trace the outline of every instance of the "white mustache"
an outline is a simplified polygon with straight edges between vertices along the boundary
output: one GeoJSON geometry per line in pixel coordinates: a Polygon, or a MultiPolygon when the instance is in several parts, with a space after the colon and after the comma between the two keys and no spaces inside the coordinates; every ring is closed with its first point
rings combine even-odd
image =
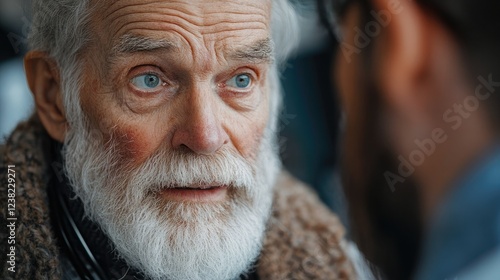
{"type": "Polygon", "coordinates": [[[142,192],[156,192],[164,188],[195,187],[204,188],[218,186],[227,186],[233,188],[247,188],[255,183],[254,178],[255,171],[252,165],[242,157],[226,148],[213,155],[199,155],[184,151],[164,149],[156,153],[147,159],[130,177],[134,179],[129,183],[134,186],[143,186],[142,192]]]}

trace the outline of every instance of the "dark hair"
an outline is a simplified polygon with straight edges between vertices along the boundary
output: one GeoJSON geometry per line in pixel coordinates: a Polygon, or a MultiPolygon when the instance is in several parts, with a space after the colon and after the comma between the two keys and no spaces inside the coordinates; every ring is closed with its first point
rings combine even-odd
{"type": "MultiPolygon", "coordinates": [[[[397,171],[396,155],[392,155],[385,139],[381,139],[382,122],[380,113],[383,105],[378,89],[373,81],[372,54],[371,44],[361,54],[363,63],[362,72],[358,73],[361,87],[358,93],[357,123],[346,127],[343,154],[343,185],[349,205],[349,211],[353,236],[359,247],[368,260],[378,268],[385,279],[410,279],[418,262],[423,230],[418,192],[415,183],[409,178],[403,183],[398,184],[394,193],[384,178],[385,171],[397,171]]],[[[460,45],[471,81],[476,81],[478,76],[489,77],[500,77],[500,19],[497,14],[500,10],[500,2],[484,0],[413,0],[428,12],[431,13],[448,28],[460,45]]],[[[327,9],[340,9],[340,13],[353,3],[358,3],[362,9],[362,25],[373,20],[371,0],[319,0],[320,17],[334,35],[327,9]]],[[[495,94],[488,102],[491,114],[495,118],[500,106],[499,94],[495,94]]]]}

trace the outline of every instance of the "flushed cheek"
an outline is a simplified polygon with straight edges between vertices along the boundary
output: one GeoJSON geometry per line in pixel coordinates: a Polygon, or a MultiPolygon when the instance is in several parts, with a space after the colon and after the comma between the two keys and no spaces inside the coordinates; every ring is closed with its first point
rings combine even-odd
{"type": "Polygon", "coordinates": [[[154,150],[157,144],[155,141],[156,136],[143,126],[134,126],[121,124],[110,115],[96,113],[94,118],[90,117],[93,129],[103,137],[103,144],[106,149],[115,149],[115,155],[120,161],[120,163],[134,163],[141,162],[149,155],[150,151],[154,150]]]}
{"type": "Polygon", "coordinates": [[[104,138],[104,144],[107,149],[116,149],[116,155],[120,162],[136,164],[143,162],[160,144],[162,137],[158,132],[163,131],[150,124],[158,123],[156,119],[152,118],[146,118],[137,120],[137,116],[130,117],[124,113],[122,107],[118,105],[112,94],[102,92],[110,92],[99,88],[84,88],[82,96],[82,109],[89,118],[93,128],[97,130],[104,138]]]}
{"type": "Polygon", "coordinates": [[[113,136],[115,140],[117,151],[120,155],[122,160],[126,163],[136,166],[142,163],[150,156],[154,153],[161,144],[161,137],[156,136],[147,129],[129,126],[122,127],[116,127],[113,133],[113,136]]]}

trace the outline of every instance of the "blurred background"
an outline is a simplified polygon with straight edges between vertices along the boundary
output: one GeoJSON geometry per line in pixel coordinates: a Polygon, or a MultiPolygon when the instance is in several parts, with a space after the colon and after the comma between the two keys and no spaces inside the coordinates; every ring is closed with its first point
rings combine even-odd
{"type": "MultiPolygon", "coordinates": [[[[280,151],[285,167],[294,175],[314,188],[324,202],[340,216],[346,224],[345,204],[339,186],[339,180],[337,167],[339,118],[340,114],[331,81],[331,64],[334,47],[325,29],[321,26],[317,14],[314,0],[295,1],[295,5],[302,15],[301,27],[302,33],[301,44],[294,57],[289,60],[281,80],[285,91],[283,112],[280,116],[280,151]]],[[[33,101],[25,80],[22,58],[27,50],[27,37],[30,25],[29,0],[0,0],[0,145],[20,121],[29,117],[33,112],[33,101]]]]}

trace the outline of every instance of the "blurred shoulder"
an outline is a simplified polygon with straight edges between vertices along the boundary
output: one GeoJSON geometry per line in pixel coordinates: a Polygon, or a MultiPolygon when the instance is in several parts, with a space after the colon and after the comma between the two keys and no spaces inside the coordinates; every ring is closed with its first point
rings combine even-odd
{"type": "Polygon", "coordinates": [[[472,266],[467,268],[455,278],[458,279],[464,279],[471,280],[482,279],[486,280],[491,279],[497,279],[500,274],[500,247],[498,247],[486,256],[482,258],[478,261],[472,266]]]}

